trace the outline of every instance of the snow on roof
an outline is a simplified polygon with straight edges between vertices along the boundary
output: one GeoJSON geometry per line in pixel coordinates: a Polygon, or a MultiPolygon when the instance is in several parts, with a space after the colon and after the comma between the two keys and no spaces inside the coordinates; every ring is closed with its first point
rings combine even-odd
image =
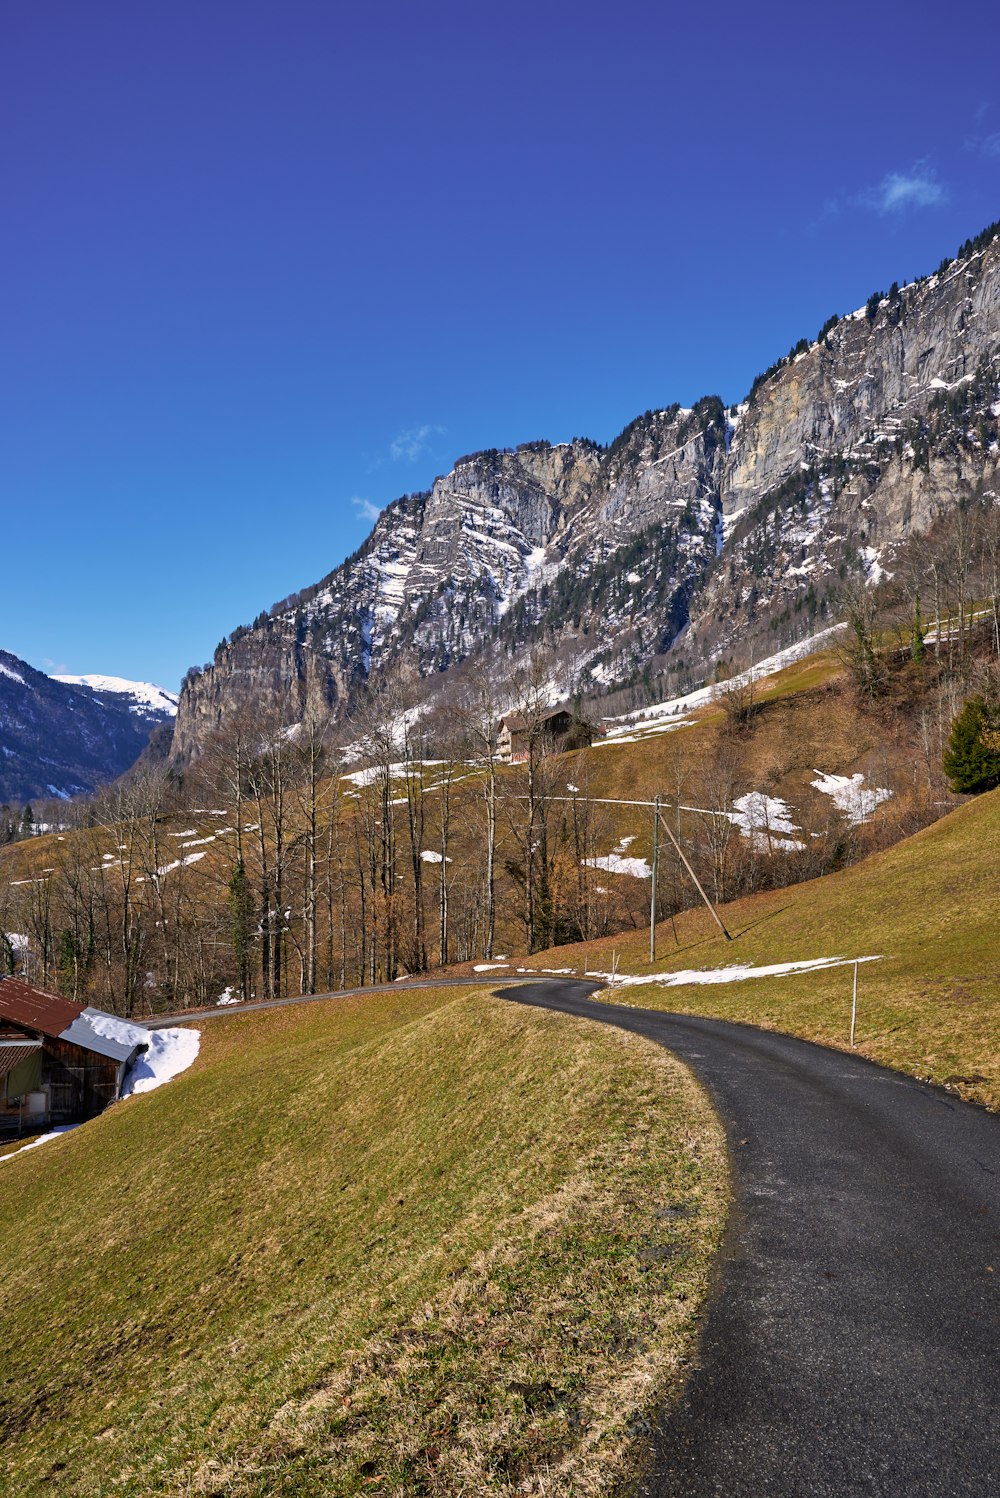
{"type": "Polygon", "coordinates": [[[61,1039],[111,1059],[125,1062],[142,1046],[148,1046],[153,1036],[149,1030],[93,1008],[87,1008],[61,1033],[61,1039]]]}
{"type": "Polygon", "coordinates": [[[200,1047],[200,1031],[188,1028],[149,1028],[90,1007],[85,1009],[56,995],[48,994],[12,978],[0,978],[0,1017],[53,1039],[60,1039],[120,1063],[131,1062],[121,1092],[122,1097],[153,1090],[188,1068],[197,1057],[200,1047]]]}

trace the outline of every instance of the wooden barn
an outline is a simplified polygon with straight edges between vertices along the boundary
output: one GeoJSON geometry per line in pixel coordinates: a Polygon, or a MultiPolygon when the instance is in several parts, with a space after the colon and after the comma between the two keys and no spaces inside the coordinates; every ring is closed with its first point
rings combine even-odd
{"type": "Polygon", "coordinates": [[[532,737],[540,751],[548,753],[589,747],[592,741],[592,729],[584,720],[574,715],[567,705],[558,705],[546,709],[540,713],[527,716],[514,712],[505,715],[499,723],[499,751],[501,760],[507,763],[520,763],[527,761],[532,737]]]}
{"type": "Polygon", "coordinates": [[[137,1037],[145,1033],[95,1009],[82,1007],[13,978],[0,978],[0,1131],[21,1132],[44,1125],[77,1122],[94,1116],[119,1097],[128,1068],[145,1046],[137,1037]]]}

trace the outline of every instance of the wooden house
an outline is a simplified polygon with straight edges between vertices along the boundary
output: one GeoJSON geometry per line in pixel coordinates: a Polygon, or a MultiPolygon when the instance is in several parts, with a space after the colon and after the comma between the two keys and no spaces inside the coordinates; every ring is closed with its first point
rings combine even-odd
{"type": "Polygon", "coordinates": [[[119,1097],[130,1064],[146,1046],[143,1030],[92,1008],[83,1007],[10,977],[0,978],[0,1131],[19,1132],[45,1125],[78,1122],[94,1116],[119,1097]]]}
{"type": "Polygon", "coordinates": [[[508,713],[499,722],[499,752],[501,760],[507,763],[520,763],[528,760],[532,739],[540,752],[547,753],[589,747],[592,740],[592,729],[584,720],[574,715],[570,708],[564,704],[547,708],[536,714],[508,713]]]}

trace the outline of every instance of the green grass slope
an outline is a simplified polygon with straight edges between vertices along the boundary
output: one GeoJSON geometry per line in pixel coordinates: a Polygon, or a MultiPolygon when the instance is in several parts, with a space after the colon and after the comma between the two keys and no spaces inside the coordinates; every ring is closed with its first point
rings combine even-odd
{"type": "Polygon", "coordinates": [[[116,1494],[599,1493],[629,1469],[649,1404],[668,1396],[684,1363],[725,1209],[726,1169],[720,1126],[690,1075],[658,1048],[578,1020],[517,1007],[478,991],[450,989],[388,993],[208,1022],[196,1066],[157,1093],[127,1101],[78,1131],[0,1166],[5,1357],[0,1404],[0,1485],[5,1493],[116,1494]]]}
{"type": "MultiPolygon", "coordinates": [[[[731,903],[722,913],[734,940],[725,942],[704,908],[677,917],[677,943],[669,922],[658,928],[658,962],[648,963],[648,930],[584,945],[551,950],[532,960],[532,966],[609,969],[613,951],[619,955],[621,971],[635,975],[747,963],[761,965],[821,957],[879,955],[882,960],[860,967],[858,1049],[880,1062],[950,1085],[966,1096],[1000,1108],[1000,790],[972,800],[928,828],[840,873],[731,903]]],[[[840,1047],[849,1041],[852,974],[848,967],[723,985],[663,987],[653,984],[619,990],[614,996],[620,1002],[714,1016],[777,1028],[840,1047]]]]}

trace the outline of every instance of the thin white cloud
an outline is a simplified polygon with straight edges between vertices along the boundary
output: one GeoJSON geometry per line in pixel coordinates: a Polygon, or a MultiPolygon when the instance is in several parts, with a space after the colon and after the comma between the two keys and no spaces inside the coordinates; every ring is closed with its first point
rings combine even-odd
{"type": "Polygon", "coordinates": [[[924,163],[917,163],[908,172],[888,172],[879,184],[863,193],[859,200],[864,205],[882,214],[898,213],[914,207],[929,207],[943,204],[947,199],[947,193],[930,168],[924,163]]]}
{"type": "MultiPolygon", "coordinates": [[[[964,138],[963,147],[966,152],[991,160],[1000,159],[1000,130],[983,132],[977,127],[964,138]]],[[[985,126],[987,115],[992,111],[992,101],[983,101],[976,109],[973,116],[975,127],[985,126]]]]}
{"type": "Polygon", "coordinates": [[[363,519],[373,523],[377,520],[382,512],[381,508],[365,497],[353,496],[350,503],[356,508],[363,519]]]}
{"type": "Polygon", "coordinates": [[[389,452],[394,461],[414,461],[430,448],[432,437],[444,435],[446,428],[435,424],[422,424],[422,425],[402,431],[391,441],[389,452]]]}

